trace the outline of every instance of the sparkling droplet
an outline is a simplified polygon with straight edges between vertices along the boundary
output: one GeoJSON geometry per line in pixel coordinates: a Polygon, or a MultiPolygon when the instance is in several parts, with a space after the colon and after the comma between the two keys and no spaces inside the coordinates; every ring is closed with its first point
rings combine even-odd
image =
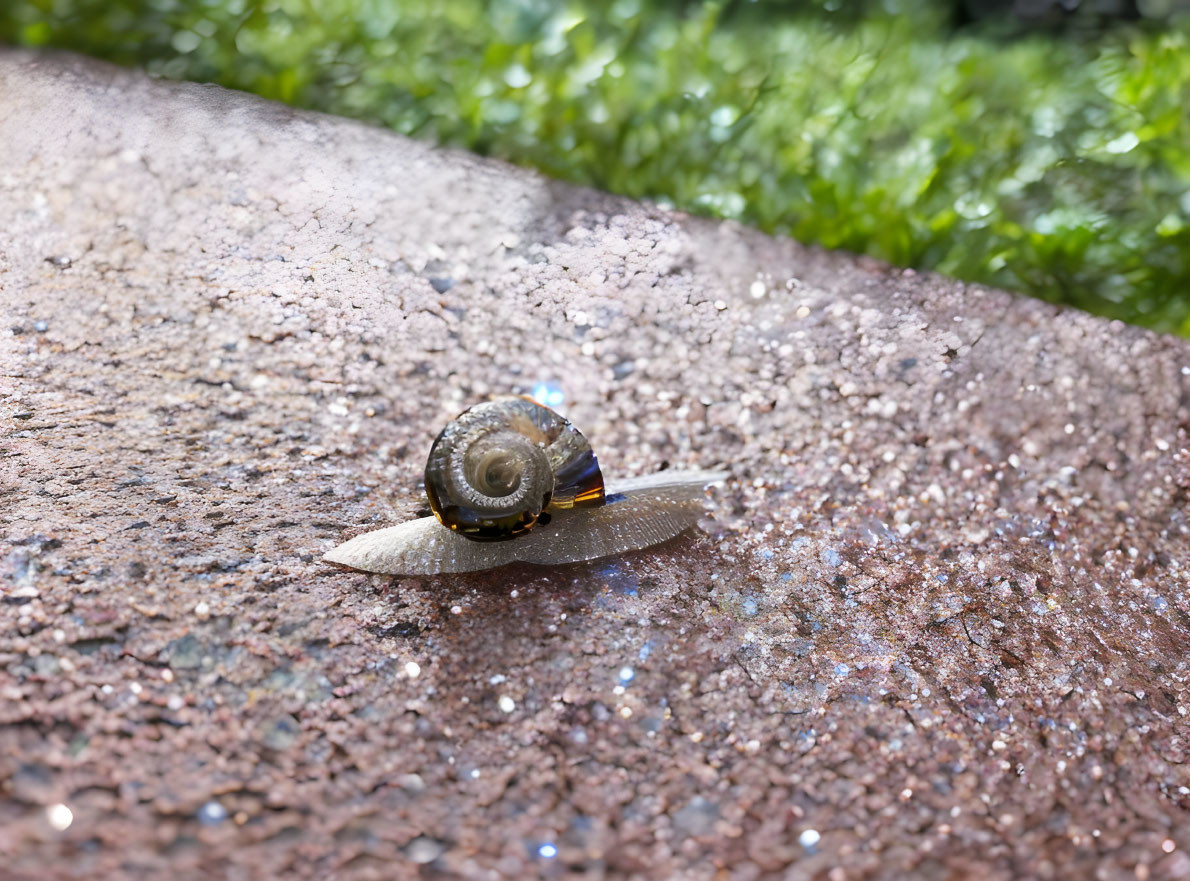
{"type": "Polygon", "coordinates": [[[213,800],[204,804],[198,811],[198,819],[201,824],[206,826],[217,825],[227,818],[228,814],[227,810],[218,802],[213,800]]]}
{"type": "Polygon", "coordinates": [[[46,814],[48,821],[52,828],[59,832],[64,831],[70,827],[73,821],[73,812],[64,804],[59,803],[51,806],[46,809],[46,814]]]}
{"type": "Polygon", "coordinates": [[[532,396],[538,403],[555,409],[564,403],[565,397],[563,391],[556,383],[544,381],[536,383],[533,389],[532,396]]]}

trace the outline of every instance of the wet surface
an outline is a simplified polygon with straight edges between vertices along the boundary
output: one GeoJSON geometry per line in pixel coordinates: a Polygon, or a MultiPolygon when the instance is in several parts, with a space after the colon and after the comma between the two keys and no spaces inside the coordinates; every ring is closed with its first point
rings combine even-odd
{"type": "Polygon", "coordinates": [[[186,878],[997,878],[1168,879],[1190,877],[1190,598],[1189,594],[1190,345],[935,277],[914,275],[546,182],[528,173],[210,88],[161,84],[99,66],[12,53],[0,56],[0,329],[3,504],[0,519],[0,854],[17,877],[186,878]],[[449,417],[488,394],[539,390],[589,438],[609,479],[671,468],[728,468],[701,530],[645,552],[584,564],[421,579],[360,575],[318,562],[330,546],[365,529],[425,513],[420,477],[430,443],[449,417]]]}

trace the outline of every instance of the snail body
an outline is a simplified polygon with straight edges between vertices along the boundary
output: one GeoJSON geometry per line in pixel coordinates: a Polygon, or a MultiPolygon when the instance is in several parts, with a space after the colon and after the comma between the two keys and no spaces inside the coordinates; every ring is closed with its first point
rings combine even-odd
{"type": "Polygon", "coordinates": [[[694,525],[701,514],[706,485],[725,479],[725,472],[664,472],[605,485],[598,462],[586,438],[571,424],[552,410],[526,398],[500,398],[474,406],[448,425],[433,443],[426,467],[426,489],[434,515],[366,533],[332,549],[323,560],[362,570],[395,575],[425,575],[477,571],[511,563],[560,564],[589,560],[636,550],[668,540],[694,525]]]}

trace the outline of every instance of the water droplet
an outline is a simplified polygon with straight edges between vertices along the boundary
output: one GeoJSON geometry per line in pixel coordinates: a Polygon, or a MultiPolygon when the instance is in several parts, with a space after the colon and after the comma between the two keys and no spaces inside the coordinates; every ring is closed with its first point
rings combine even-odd
{"type": "Polygon", "coordinates": [[[543,381],[538,383],[533,387],[532,396],[538,403],[552,408],[556,408],[562,405],[565,399],[563,391],[557,384],[552,382],[543,381]]]}
{"type": "Polygon", "coordinates": [[[47,819],[53,829],[60,832],[64,831],[70,827],[73,821],[73,812],[64,804],[59,803],[51,806],[46,809],[46,813],[47,819]]]}
{"type": "Polygon", "coordinates": [[[217,801],[212,800],[202,805],[197,814],[197,818],[200,823],[205,826],[211,826],[216,825],[222,822],[227,818],[228,814],[227,810],[217,801]]]}

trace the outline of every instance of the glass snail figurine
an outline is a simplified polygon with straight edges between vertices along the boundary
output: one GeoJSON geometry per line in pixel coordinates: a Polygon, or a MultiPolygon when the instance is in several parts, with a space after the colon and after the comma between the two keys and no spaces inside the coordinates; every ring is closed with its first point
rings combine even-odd
{"type": "Polygon", "coordinates": [[[663,472],[605,485],[597,460],[586,438],[565,418],[529,398],[505,396],[473,406],[447,425],[432,444],[425,471],[425,484],[433,515],[366,533],[329,550],[323,560],[365,571],[398,575],[425,575],[478,571],[511,563],[562,564],[595,559],[651,546],[674,537],[694,525],[702,511],[705,487],[728,476],[721,471],[663,472]]]}

